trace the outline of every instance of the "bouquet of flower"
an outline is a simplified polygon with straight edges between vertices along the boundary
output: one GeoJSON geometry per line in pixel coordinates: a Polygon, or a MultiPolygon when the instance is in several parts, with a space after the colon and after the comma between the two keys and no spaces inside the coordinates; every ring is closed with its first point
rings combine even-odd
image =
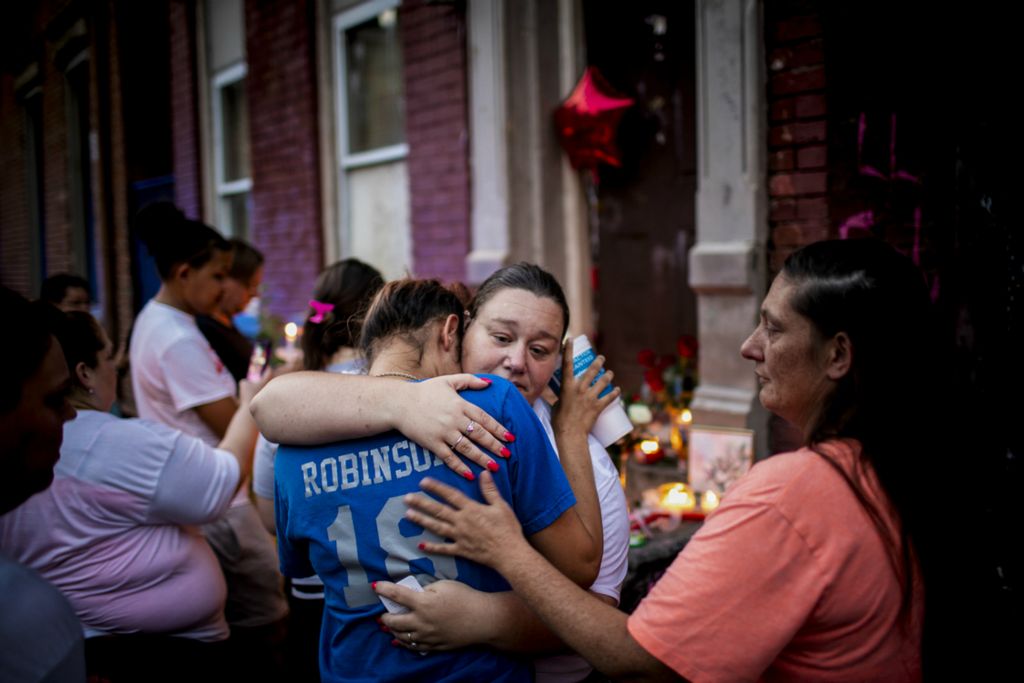
{"type": "Polygon", "coordinates": [[[638,393],[634,395],[627,408],[628,413],[635,426],[631,447],[642,462],[653,463],[668,455],[684,459],[686,444],[685,433],[680,430],[680,424],[689,424],[685,419],[697,380],[697,341],[693,336],[683,335],[677,341],[676,354],[656,354],[652,349],[645,349],[638,353],[637,361],[644,369],[644,381],[638,393]]]}
{"type": "Polygon", "coordinates": [[[639,352],[637,361],[644,369],[644,383],[640,390],[640,401],[649,404],[656,404],[681,409],[689,406],[697,380],[697,354],[698,344],[696,338],[690,335],[682,335],[677,341],[677,355],[665,354],[658,356],[652,349],[645,349],[639,352]]]}

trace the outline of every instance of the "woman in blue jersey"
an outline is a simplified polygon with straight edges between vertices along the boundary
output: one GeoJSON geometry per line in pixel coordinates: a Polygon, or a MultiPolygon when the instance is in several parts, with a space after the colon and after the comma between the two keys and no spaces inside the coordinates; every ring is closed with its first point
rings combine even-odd
{"type": "MultiPolygon", "coordinates": [[[[425,554],[420,547],[438,539],[404,519],[404,496],[417,491],[421,480],[429,476],[459,488],[471,497],[479,494],[473,481],[481,468],[475,465],[457,475],[434,452],[395,432],[314,447],[282,446],[276,458],[276,515],[282,571],[291,576],[320,575],[326,586],[326,607],[319,654],[323,681],[397,680],[488,681],[531,680],[530,663],[482,646],[424,655],[388,643],[375,620],[385,611],[372,586],[376,581],[397,581],[412,575],[422,584],[451,578],[483,591],[503,591],[509,588],[498,574],[472,562],[425,554]]],[[[494,376],[486,389],[463,396],[496,419],[520,439],[516,457],[489,465],[504,496],[509,499],[531,544],[581,586],[593,582],[600,560],[601,541],[577,513],[574,496],[538,419],[515,386],[494,376]]],[[[369,373],[393,381],[397,389],[403,383],[459,371],[464,306],[457,296],[434,281],[407,280],[390,283],[378,294],[364,322],[361,345],[369,363],[369,373]]],[[[415,642],[415,633],[405,633],[402,642],[415,642]]]]}
{"type": "MultiPolygon", "coordinates": [[[[571,353],[562,358],[564,383],[554,411],[540,395],[558,365],[559,342],[569,330],[569,306],[556,277],[534,264],[517,263],[496,271],[482,283],[469,307],[461,366],[469,372],[499,375],[514,384],[540,419],[577,497],[577,507],[586,524],[603,541],[600,573],[588,591],[609,605],[618,605],[619,590],[628,568],[628,514],[618,473],[603,446],[589,433],[600,412],[619,395],[617,388],[602,395],[613,379],[610,371],[594,381],[604,361],[600,356],[580,378],[573,378],[571,353]]],[[[330,377],[299,374],[280,379],[257,398],[254,411],[261,426],[285,439],[309,444],[397,429],[436,450],[455,469],[467,467],[454,453],[486,466],[491,457],[475,450],[474,442],[497,453],[503,446],[491,434],[506,439],[506,429],[490,420],[477,406],[461,400],[448,384],[473,388],[478,380],[470,374],[392,387],[388,381],[362,377],[330,377]]],[[[439,581],[418,595],[387,582],[378,583],[377,592],[413,610],[408,614],[384,616],[384,624],[391,626],[402,643],[415,631],[418,650],[447,650],[483,643],[502,650],[532,653],[537,683],[573,683],[585,679],[592,669],[586,661],[570,652],[516,596],[510,592],[484,593],[459,582],[439,581]]],[[[527,443],[521,438],[509,444],[516,458],[527,443]]]]}

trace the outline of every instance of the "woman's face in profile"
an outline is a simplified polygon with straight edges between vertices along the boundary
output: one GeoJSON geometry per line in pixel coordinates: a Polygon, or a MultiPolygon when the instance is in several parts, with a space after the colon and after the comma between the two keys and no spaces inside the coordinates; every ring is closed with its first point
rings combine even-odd
{"type": "Polygon", "coordinates": [[[505,289],[496,293],[479,309],[475,318],[469,321],[463,343],[462,365],[465,372],[495,374],[511,381],[530,403],[538,398],[557,366],[561,339],[564,332],[562,310],[554,300],[520,289],[505,289]]]}
{"type": "Polygon", "coordinates": [[[765,408],[805,431],[834,386],[826,373],[827,355],[824,340],[810,321],[795,311],[791,305],[791,299],[798,287],[781,274],[774,281],[762,305],[759,324],[741,347],[741,356],[755,362],[755,370],[760,388],[759,397],[765,408]]]}
{"type": "Polygon", "coordinates": [[[232,316],[242,312],[248,305],[253,298],[259,294],[259,290],[262,284],[264,267],[260,265],[247,282],[229,276],[224,279],[224,294],[220,304],[221,310],[228,315],[232,316]]]}
{"type": "Polygon", "coordinates": [[[19,403],[12,411],[0,417],[0,462],[4,470],[4,479],[0,484],[0,514],[8,511],[35,493],[48,487],[53,478],[53,469],[59,458],[64,422],[74,418],[77,413],[68,400],[70,378],[60,343],[51,337],[50,346],[39,367],[23,385],[19,403]]]}

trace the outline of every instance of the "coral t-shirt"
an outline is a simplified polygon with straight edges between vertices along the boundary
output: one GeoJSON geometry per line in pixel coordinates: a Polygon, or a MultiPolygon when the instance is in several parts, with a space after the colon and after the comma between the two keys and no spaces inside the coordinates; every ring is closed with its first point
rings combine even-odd
{"type": "MultiPolygon", "coordinates": [[[[920,653],[924,590],[916,569],[911,607],[907,616],[901,615],[901,581],[893,569],[882,537],[842,476],[816,452],[806,449],[772,457],[756,465],[725,497],[721,506],[706,522],[627,622],[630,633],[645,650],[691,681],[918,681],[921,677],[920,653]]],[[[892,530],[896,519],[870,467],[859,465],[859,444],[836,440],[821,447],[856,480],[892,530]]]]}

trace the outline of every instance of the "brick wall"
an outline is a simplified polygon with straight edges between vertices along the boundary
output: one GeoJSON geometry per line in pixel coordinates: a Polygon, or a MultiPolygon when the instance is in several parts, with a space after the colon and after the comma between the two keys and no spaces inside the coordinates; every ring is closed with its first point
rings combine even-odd
{"type": "Polygon", "coordinates": [[[311,0],[247,0],[245,8],[248,71],[247,86],[250,123],[252,182],[251,240],[265,255],[265,301],[274,314],[289,317],[304,311],[314,281],[322,266],[322,249],[315,62],[315,3],[311,0]]]}
{"type": "Polygon", "coordinates": [[[15,99],[13,74],[0,74],[0,227],[0,283],[27,296],[34,296],[29,261],[30,220],[28,200],[28,189],[26,185],[24,110],[15,99]]]}
{"type": "Polygon", "coordinates": [[[400,14],[405,86],[407,140],[409,145],[410,216],[413,244],[414,271],[417,276],[462,281],[465,277],[464,259],[470,248],[470,180],[468,162],[469,143],[465,15],[453,5],[428,4],[421,0],[405,0],[400,14]]]}
{"type": "Polygon", "coordinates": [[[822,24],[814,2],[791,1],[767,4],[765,26],[769,81],[767,97],[769,112],[768,135],[769,241],[770,269],[776,273],[783,261],[796,247],[830,237],[827,171],[826,76],[822,24]]]}
{"type": "Polygon", "coordinates": [[[55,53],[53,44],[48,41],[44,44],[43,57],[40,63],[43,94],[43,184],[45,223],[45,243],[47,274],[72,270],[71,253],[72,236],[71,213],[71,193],[69,177],[69,143],[65,77],[54,65],[55,53]]]}
{"type": "Polygon", "coordinates": [[[198,218],[202,216],[202,184],[199,123],[197,100],[200,84],[197,80],[195,29],[195,3],[190,0],[171,0],[169,4],[170,26],[170,63],[171,113],[173,144],[172,154],[176,204],[190,217],[198,218]]]}

